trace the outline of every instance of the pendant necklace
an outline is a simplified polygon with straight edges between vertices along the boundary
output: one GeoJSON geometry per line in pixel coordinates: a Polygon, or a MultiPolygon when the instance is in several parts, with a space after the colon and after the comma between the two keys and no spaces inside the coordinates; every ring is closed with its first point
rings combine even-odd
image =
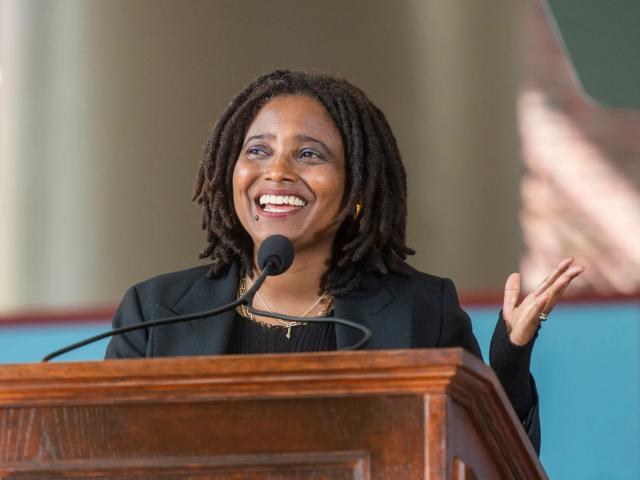
{"type": "MultiPolygon", "coordinates": [[[[287,328],[286,338],[291,339],[291,329],[293,326],[306,325],[307,322],[286,321],[277,317],[274,318],[287,328]]],[[[325,289],[325,292],[318,298],[314,304],[310,307],[300,316],[301,318],[308,314],[328,293],[325,289]]],[[[323,310],[315,316],[319,318],[326,316],[334,300],[330,300],[323,310]]],[[[252,313],[248,310],[247,306],[243,304],[241,308],[243,315],[251,320],[255,321],[252,313]]],[[[243,296],[245,289],[245,283],[244,278],[241,278],[239,284],[239,296],[243,296]]],[[[272,314],[274,313],[263,299],[259,292],[256,292],[259,298],[268,311],[272,314]]],[[[251,278],[247,276],[252,287],[253,285],[251,278]]]]}

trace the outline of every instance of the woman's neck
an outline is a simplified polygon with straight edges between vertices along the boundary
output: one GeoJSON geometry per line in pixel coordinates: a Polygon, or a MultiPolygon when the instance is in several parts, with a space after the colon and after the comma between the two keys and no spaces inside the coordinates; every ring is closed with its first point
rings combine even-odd
{"type": "MultiPolygon", "coordinates": [[[[293,263],[289,269],[281,275],[268,277],[259,289],[260,297],[256,295],[253,302],[254,309],[265,310],[270,309],[274,312],[294,316],[300,316],[320,298],[325,291],[326,278],[331,266],[331,252],[326,249],[316,248],[312,250],[304,250],[297,252],[293,263]],[[262,300],[267,304],[267,308],[262,300]]],[[[306,316],[314,315],[323,309],[332,297],[327,294],[306,316]]],[[[268,323],[280,324],[276,321],[267,321],[267,316],[259,319],[268,323]]],[[[254,275],[254,280],[260,272],[255,268],[254,275]]]]}

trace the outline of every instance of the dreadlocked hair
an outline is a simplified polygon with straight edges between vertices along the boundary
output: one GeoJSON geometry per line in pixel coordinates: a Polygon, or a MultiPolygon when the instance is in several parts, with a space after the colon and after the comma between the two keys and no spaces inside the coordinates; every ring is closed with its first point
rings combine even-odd
{"type": "Polygon", "coordinates": [[[367,97],[363,92],[341,77],[325,74],[300,71],[278,70],[260,77],[241,91],[232,101],[214,126],[201,160],[194,185],[192,200],[203,207],[201,226],[207,233],[207,247],[200,253],[200,258],[212,258],[214,262],[208,273],[210,278],[220,274],[238,257],[240,265],[240,275],[253,275],[253,242],[241,224],[234,207],[232,181],[234,168],[247,131],[260,109],[274,98],[287,95],[308,96],[320,102],[328,111],[341,135],[345,150],[347,180],[342,209],[332,222],[340,225],[335,239],[332,266],[327,278],[326,289],[335,296],[343,296],[361,287],[364,276],[369,272],[390,273],[409,276],[409,267],[403,260],[416,252],[406,246],[407,191],[405,170],[395,138],[383,113],[367,97]],[[354,219],[357,203],[362,205],[360,214],[354,219]]]}

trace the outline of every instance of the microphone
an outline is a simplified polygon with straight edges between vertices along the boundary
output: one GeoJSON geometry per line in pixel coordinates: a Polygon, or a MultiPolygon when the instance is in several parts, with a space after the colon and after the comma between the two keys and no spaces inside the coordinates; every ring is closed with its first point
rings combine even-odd
{"type": "Polygon", "coordinates": [[[258,263],[258,267],[262,270],[271,262],[274,266],[273,270],[269,275],[275,276],[283,273],[289,269],[294,259],[294,247],[291,241],[286,237],[282,235],[272,235],[265,239],[259,248],[257,257],[258,263]]]}
{"type": "Polygon", "coordinates": [[[140,329],[176,323],[205,317],[214,316],[236,308],[242,304],[246,304],[250,312],[263,316],[282,319],[297,322],[327,322],[345,325],[362,331],[364,335],[360,341],[353,345],[347,346],[342,350],[354,350],[364,347],[370,340],[373,334],[367,327],[352,321],[336,318],[300,318],[256,310],[252,306],[254,296],[267,277],[271,275],[279,275],[287,271],[293,262],[294,256],[294,248],[292,243],[287,237],[280,235],[272,235],[263,241],[258,251],[258,266],[262,271],[251,288],[235,301],[221,307],[212,310],[176,317],[169,317],[147,322],[140,322],[102,333],[53,352],[43,358],[42,362],[45,363],[58,356],[102,339],[140,329]]]}

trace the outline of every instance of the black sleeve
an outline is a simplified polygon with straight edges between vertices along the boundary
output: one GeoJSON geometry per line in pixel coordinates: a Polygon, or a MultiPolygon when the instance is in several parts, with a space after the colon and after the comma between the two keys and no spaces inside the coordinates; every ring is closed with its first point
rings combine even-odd
{"type": "MultiPolygon", "coordinates": [[[[502,385],[536,452],[540,454],[541,435],[539,413],[539,404],[535,382],[529,371],[530,360],[535,338],[525,346],[519,347],[511,343],[506,328],[504,321],[501,316],[495,329],[490,348],[490,363],[502,385]]],[[[460,306],[455,286],[450,279],[444,279],[442,294],[442,322],[440,338],[437,347],[450,347],[455,346],[464,348],[471,353],[482,359],[482,355],[477,341],[473,333],[471,321],[468,315],[460,306]]]]}
{"type": "MultiPolygon", "coordinates": [[[[111,338],[106,350],[105,359],[130,358],[146,357],[146,352],[148,340],[148,333],[147,329],[140,329],[111,337],[111,338]]],[[[113,329],[136,323],[143,322],[144,320],[137,291],[135,287],[131,287],[126,293],[112,320],[112,325],[113,329]]]]}
{"type": "Polygon", "coordinates": [[[530,372],[530,364],[532,352],[538,333],[525,345],[519,346],[511,343],[501,311],[500,316],[492,337],[490,347],[490,363],[502,385],[517,415],[521,421],[537,453],[540,453],[541,438],[539,412],[539,401],[534,379],[530,372]]]}
{"type": "Polygon", "coordinates": [[[507,330],[506,324],[500,311],[500,316],[492,337],[490,347],[490,363],[499,379],[519,418],[524,419],[535,403],[535,396],[531,383],[530,364],[531,356],[537,333],[526,345],[520,346],[511,343],[507,330]]]}

